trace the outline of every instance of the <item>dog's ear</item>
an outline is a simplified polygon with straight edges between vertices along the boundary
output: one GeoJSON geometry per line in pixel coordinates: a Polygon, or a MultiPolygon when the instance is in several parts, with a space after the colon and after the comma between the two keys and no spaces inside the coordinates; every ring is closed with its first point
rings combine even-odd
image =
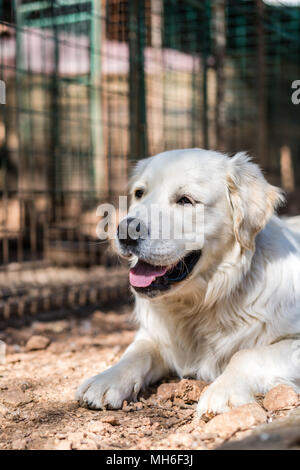
{"type": "Polygon", "coordinates": [[[284,196],[282,190],[269,184],[264,177],[258,165],[252,163],[250,158],[243,151],[232,157],[229,162],[229,167],[227,175],[227,184],[228,194],[233,216],[233,228],[236,239],[243,249],[254,251],[255,247],[255,236],[263,229],[277,207],[284,202],[284,196]]]}

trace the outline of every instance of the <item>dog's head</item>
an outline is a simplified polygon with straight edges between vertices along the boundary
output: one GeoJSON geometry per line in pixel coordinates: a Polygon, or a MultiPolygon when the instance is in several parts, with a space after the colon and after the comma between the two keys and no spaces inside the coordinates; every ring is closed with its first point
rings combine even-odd
{"type": "Polygon", "coordinates": [[[229,250],[238,245],[240,252],[255,252],[255,236],[264,228],[276,207],[283,199],[281,191],[267,183],[260,170],[244,153],[240,153],[231,158],[216,152],[196,149],[170,151],[142,160],[136,165],[131,182],[131,204],[127,215],[120,223],[117,235],[117,248],[121,256],[130,258],[132,262],[130,277],[131,286],[139,294],[150,297],[171,294],[196,277],[200,276],[204,279],[217,269],[229,250]]]}

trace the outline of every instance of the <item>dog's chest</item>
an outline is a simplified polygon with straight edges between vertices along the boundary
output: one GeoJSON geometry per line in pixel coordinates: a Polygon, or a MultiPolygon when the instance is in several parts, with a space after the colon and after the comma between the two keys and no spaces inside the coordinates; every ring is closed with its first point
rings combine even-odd
{"type": "MultiPolygon", "coordinates": [[[[158,345],[164,360],[168,365],[171,371],[182,377],[187,376],[194,377],[208,381],[212,381],[221,374],[235,352],[242,348],[253,347],[259,336],[262,341],[261,325],[258,323],[250,328],[239,322],[229,324],[228,326],[220,325],[215,319],[219,312],[208,312],[204,315],[197,314],[193,315],[187,312],[161,311],[150,309],[147,313],[141,315],[140,319],[142,326],[148,334],[158,345]]],[[[224,309],[222,311],[224,318],[224,309]]]]}
{"type": "Polygon", "coordinates": [[[232,345],[220,351],[215,343],[214,338],[199,333],[195,334],[195,329],[192,334],[187,334],[186,338],[181,334],[174,334],[169,337],[169,345],[164,344],[161,349],[162,354],[171,369],[181,377],[190,377],[208,381],[215,380],[225,368],[229,361],[232,354],[232,345]]]}
{"type": "Polygon", "coordinates": [[[225,347],[220,348],[220,335],[216,333],[215,325],[199,321],[199,315],[178,314],[171,312],[163,312],[152,310],[140,316],[141,325],[147,332],[150,337],[157,343],[164,360],[168,365],[171,371],[176,373],[181,377],[195,377],[206,380],[212,380],[218,376],[231,357],[232,349],[232,343],[226,341],[222,338],[225,347]]]}

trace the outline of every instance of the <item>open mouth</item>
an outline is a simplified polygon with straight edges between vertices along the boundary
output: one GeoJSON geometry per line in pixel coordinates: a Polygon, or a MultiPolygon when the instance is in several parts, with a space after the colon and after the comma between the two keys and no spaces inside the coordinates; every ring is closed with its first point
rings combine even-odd
{"type": "Polygon", "coordinates": [[[175,265],[171,266],[154,266],[139,259],[136,264],[130,271],[129,278],[131,286],[138,292],[140,292],[152,297],[156,295],[161,291],[167,291],[173,284],[178,283],[186,279],[192,271],[201,256],[201,250],[191,252],[187,255],[175,265]]]}

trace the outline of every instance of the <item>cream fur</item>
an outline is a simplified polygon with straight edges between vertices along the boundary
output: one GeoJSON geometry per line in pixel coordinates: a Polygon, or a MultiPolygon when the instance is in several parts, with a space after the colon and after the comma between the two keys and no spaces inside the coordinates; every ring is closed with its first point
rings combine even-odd
{"type": "MultiPolygon", "coordinates": [[[[212,382],[200,399],[198,410],[199,415],[208,412],[223,412],[232,407],[255,400],[255,394],[264,392],[279,383],[292,384],[296,389],[300,374],[300,356],[298,352],[300,333],[300,220],[281,221],[273,212],[283,199],[281,191],[267,183],[260,170],[243,152],[230,159],[224,154],[196,149],[167,152],[145,160],[136,167],[131,186],[143,184],[146,189],[146,204],[165,203],[168,197],[178,186],[190,189],[203,201],[206,208],[205,239],[201,258],[188,279],[165,295],[152,299],[135,294],[135,317],[140,327],[133,344],[128,348],[120,362],[107,371],[84,382],[77,391],[77,399],[93,408],[120,407],[123,400],[137,395],[140,389],[170,373],[176,373],[179,377],[190,376],[212,382]]],[[[171,263],[185,254],[183,246],[173,241],[164,244],[160,241],[142,247],[143,258],[156,265],[160,258],[162,264],[171,263]]],[[[134,214],[135,206],[134,200],[128,214],[134,214]]]]}

